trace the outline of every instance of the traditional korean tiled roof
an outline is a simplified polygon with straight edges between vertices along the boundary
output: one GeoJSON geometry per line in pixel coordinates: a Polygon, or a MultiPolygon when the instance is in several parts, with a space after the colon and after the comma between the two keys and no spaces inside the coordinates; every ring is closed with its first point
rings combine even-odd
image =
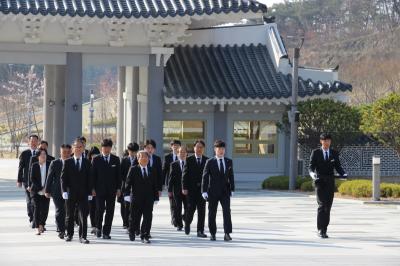
{"type": "MultiPolygon", "coordinates": [[[[277,71],[265,45],[223,46],[177,46],[174,53],[168,61],[165,71],[165,81],[164,96],[168,98],[187,99],[283,99],[291,97],[292,85],[292,76],[277,71]]],[[[323,82],[316,80],[304,80],[299,76],[299,97],[313,96],[352,90],[352,86],[341,81],[323,82]]]]}
{"type": "Polygon", "coordinates": [[[35,15],[57,15],[75,17],[75,16],[86,17],[96,17],[101,18],[105,17],[112,18],[148,18],[186,16],[201,15],[205,14],[207,15],[224,13],[253,12],[266,12],[267,8],[264,4],[259,3],[255,0],[158,0],[0,0],[0,14],[19,14],[26,15],[30,14],[35,15]]]}

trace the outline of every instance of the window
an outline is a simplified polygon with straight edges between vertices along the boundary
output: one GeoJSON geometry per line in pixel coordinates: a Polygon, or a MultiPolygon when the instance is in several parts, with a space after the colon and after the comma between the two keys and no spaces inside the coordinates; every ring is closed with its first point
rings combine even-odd
{"type": "Polygon", "coordinates": [[[163,145],[164,153],[170,153],[170,140],[177,139],[181,141],[183,145],[186,145],[189,153],[193,153],[193,144],[195,140],[200,139],[205,139],[205,121],[197,120],[185,120],[181,121],[164,121],[163,126],[163,141],[164,141],[163,145]]]}
{"type": "Polygon", "coordinates": [[[271,121],[234,121],[233,137],[234,147],[234,153],[235,157],[240,157],[269,156],[271,157],[276,155],[277,135],[277,130],[275,122],[271,121]]]}

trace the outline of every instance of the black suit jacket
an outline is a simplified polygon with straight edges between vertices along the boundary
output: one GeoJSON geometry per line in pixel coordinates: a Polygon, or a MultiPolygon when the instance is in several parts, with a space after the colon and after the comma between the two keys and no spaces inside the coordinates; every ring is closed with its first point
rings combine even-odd
{"type": "Polygon", "coordinates": [[[61,193],[61,181],[60,179],[63,165],[62,160],[63,159],[56,159],[51,162],[49,168],[46,184],[45,191],[50,194],[54,198],[59,198],[62,196],[61,193]]]}
{"type": "Polygon", "coordinates": [[[127,196],[132,195],[133,198],[133,202],[139,202],[142,200],[149,200],[158,201],[159,199],[157,182],[156,178],[156,174],[151,167],[147,167],[148,171],[148,177],[146,178],[143,177],[140,165],[135,166],[130,168],[126,181],[124,191],[124,195],[127,196]]]}
{"type": "Polygon", "coordinates": [[[345,173],[345,172],[342,167],[340,161],[339,157],[339,153],[335,150],[333,149],[329,149],[329,159],[325,161],[324,157],[323,150],[320,148],[312,151],[310,158],[309,171],[311,172],[315,172],[317,175],[317,177],[332,176],[333,178],[334,174],[334,168],[342,177],[345,173]]]}
{"type": "Polygon", "coordinates": [[[170,171],[171,163],[174,162],[173,159],[173,153],[168,153],[170,154],[165,155],[163,163],[162,172],[163,181],[163,185],[164,185],[168,186],[169,182],[170,171]]]}
{"type": "Polygon", "coordinates": [[[29,185],[29,179],[30,163],[32,155],[32,153],[30,149],[27,149],[20,154],[19,158],[19,162],[18,173],[17,182],[23,183],[25,187],[28,187],[29,185]]]}
{"type": "Polygon", "coordinates": [[[148,166],[152,168],[152,170],[154,173],[155,174],[157,183],[158,191],[162,191],[163,184],[162,168],[162,162],[160,157],[154,154],[153,155],[153,165],[150,165],[150,157],[149,160],[148,166]]]}
{"type": "MultiPolygon", "coordinates": [[[[38,156],[36,153],[36,155],[31,157],[30,159],[29,168],[30,166],[29,171],[30,173],[31,169],[30,169],[34,163],[38,162],[38,156]]],[[[50,162],[54,160],[55,158],[53,156],[49,155],[48,154],[46,160],[50,162]]],[[[29,186],[31,185],[31,181],[29,179],[29,186]]],[[[38,154],[38,151],[37,152],[38,154]]]]}
{"type": "Polygon", "coordinates": [[[204,168],[202,180],[202,193],[207,192],[210,197],[214,197],[224,195],[231,195],[231,192],[235,190],[234,177],[232,162],[232,160],[224,157],[225,163],[225,173],[223,174],[220,172],[217,159],[214,157],[207,160],[204,168]]]}
{"type": "Polygon", "coordinates": [[[184,168],[182,180],[182,187],[184,190],[188,190],[189,195],[193,193],[201,193],[201,187],[203,171],[207,160],[208,160],[208,157],[204,156],[201,157],[201,165],[199,166],[195,155],[192,155],[187,158],[185,167],[184,168]]]}
{"type": "Polygon", "coordinates": [[[88,159],[84,158],[80,160],[82,160],[81,167],[79,172],[75,165],[75,161],[73,157],[65,160],[63,168],[61,174],[61,184],[62,192],[69,192],[69,199],[83,200],[87,200],[88,195],[91,195],[91,193],[93,186],[90,176],[90,169],[91,165],[88,159]]]}
{"type": "MultiPolygon", "coordinates": [[[[43,190],[44,186],[42,186],[41,178],[41,174],[39,162],[36,162],[32,164],[29,176],[31,181],[31,193],[30,191],[31,196],[32,196],[36,195],[39,191],[43,190]]],[[[45,183],[47,180],[47,174],[49,169],[50,163],[49,161],[46,161],[46,179],[45,183]]]]}
{"type": "Polygon", "coordinates": [[[92,163],[91,172],[91,176],[96,194],[96,196],[106,196],[115,195],[116,191],[121,189],[121,172],[120,159],[116,155],[110,154],[109,162],[105,162],[103,155],[100,155],[93,158],[92,163]]]}
{"type": "MultiPolygon", "coordinates": [[[[168,192],[172,192],[176,195],[180,195],[182,192],[182,175],[183,171],[181,169],[181,162],[178,160],[170,164],[170,170],[168,188],[168,192]]],[[[186,161],[185,164],[183,165],[186,165],[186,161]]]]}

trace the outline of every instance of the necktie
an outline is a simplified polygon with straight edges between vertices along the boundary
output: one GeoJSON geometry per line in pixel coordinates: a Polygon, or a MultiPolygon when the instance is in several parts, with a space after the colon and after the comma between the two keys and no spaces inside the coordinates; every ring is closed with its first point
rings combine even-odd
{"type": "Polygon", "coordinates": [[[183,172],[184,166],[184,161],[182,161],[181,164],[181,169],[183,172]]]}
{"type": "Polygon", "coordinates": [[[143,168],[143,178],[146,179],[148,177],[146,169],[147,168],[143,168]]]}
{"type": "Polygon", "coordinates": [[[79,172],[80,170],[80,161],[79,163],[80,159],[78,157],[76,160],[76,168],[79,172]]]}
{"type": "Polygon", "coordinates": [[[130,158],[131,164],[131,166],[133,166],[134,160],[134,158],[132,157],[130,158]]]}
{"type": "Polygon", "coordinates": [[[222,159],[219,159],[219,166],[221,174],[224,174],[224,168],[222,159]]]}
{"type": "Polygon", "coordinates": [[[327,162],[329,158],[328,153],[329,152],[325,151],[325,159],[327,162]]]}
{"type": "Polygon", "coordinates": [[[201,158],[197,158],[197,163],[200,167],[201,163],[201,158]]]}
{"type": "Polygon", "coordinates": [[[107,164],[108,162],[108,156],[104,156],[104,159],[107,164]]]}

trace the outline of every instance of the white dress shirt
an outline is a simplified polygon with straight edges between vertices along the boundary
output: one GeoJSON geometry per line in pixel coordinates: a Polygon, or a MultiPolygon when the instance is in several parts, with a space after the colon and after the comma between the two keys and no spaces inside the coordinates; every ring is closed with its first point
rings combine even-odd
{"type": "Polygon", "coordinates": [[[215,157],[217,160],[219,170],[221,171],[220,166],[220,159],[222,159],[223,166],[224,170],[224,173],[226,173],[226,167],[224,157],[220,157],[220,158],[216,156],[215,157]]]}
{"type": "Polygon", "coordinates": [[[78,159],[79,159],[79,169],[81,169],[82,161],[82,157],[79,158],[75,157],[74,155],[75,166],[76,164],[78,159]]]}
{"type": "MultiPolygon", "coordinates": [[[[41,184],[43,188],[45,186],[46,178],[46,163],[42,164],[39,164],[40,168],[41,176],[41,184]]],[[[40,195],[44,195],[43,191],[39,191],[38,194],[40,195]]]]}

